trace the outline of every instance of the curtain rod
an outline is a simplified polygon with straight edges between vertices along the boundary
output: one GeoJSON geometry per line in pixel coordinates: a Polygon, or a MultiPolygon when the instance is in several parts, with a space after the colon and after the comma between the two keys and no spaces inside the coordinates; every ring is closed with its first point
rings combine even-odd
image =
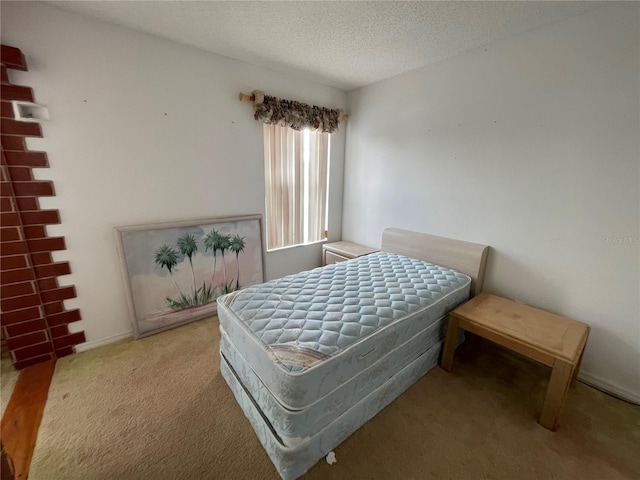
{"type": "MultiPolygon", "coordinates": [[[[242,101],[254,101],[256,96],[247,94],[241,92],[240,94],[239,92],[239,100],[242,101]]],[[[343,121],[347,121],[348,119],[348,115],[343,113],[342,115],[341,113],[340,120],[343,121]]]]}

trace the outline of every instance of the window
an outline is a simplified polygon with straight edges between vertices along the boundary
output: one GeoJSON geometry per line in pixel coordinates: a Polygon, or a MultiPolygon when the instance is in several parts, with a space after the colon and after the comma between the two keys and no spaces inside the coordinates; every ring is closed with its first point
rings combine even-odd
{"type": "Polygon", "coordinates": [[[298,131],[291,128],[270,124],[264,124],[264,143],[267,250],[312,243],[326,239],[327,233],[329,152],[330,134],[306,129],[298,131]]]}

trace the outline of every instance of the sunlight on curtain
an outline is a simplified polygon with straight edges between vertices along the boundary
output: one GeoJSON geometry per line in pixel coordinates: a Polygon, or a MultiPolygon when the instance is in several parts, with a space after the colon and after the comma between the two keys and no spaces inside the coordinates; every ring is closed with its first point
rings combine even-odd
{"type": "Polygon", "coordinates": [[[271,250],[290,246],[316,242],[324,239],[327,226],[327,202],[329,159],[329,134],[307,130],[297,131],[287,127],[264,124],[264,145],[267,249],[271,250]]]}

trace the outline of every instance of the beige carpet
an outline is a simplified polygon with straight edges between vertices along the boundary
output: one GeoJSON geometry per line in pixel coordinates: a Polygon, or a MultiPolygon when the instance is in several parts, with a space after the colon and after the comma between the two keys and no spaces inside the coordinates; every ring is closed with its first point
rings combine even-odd
{"type": "MultiPolygon", "coordinates": [[[[335,450],[338,463],[331,466],[321,459],[303,478],[310,479],[640,479],[640,407],[617,400],[582,384],[570,392],[559,432],[553,433],[536,424],[550,370],[476,338],[465,342],[457,351],[453,374],[435,368],[335,450]]],[[[157,479],[278,479],[277,474],[219,372],[217,318],[200,321],[142,340],[121,342],[58,360],[31,467],[30,480],[157,479]]]]}
{"type": "Polygon", "coordinates": [[[9,357],[2,357],[0,360],[0,394],[1,414],[3,415],[12,393],[14,389],[20,374],[20,372],[15,369],[9,357]]]}

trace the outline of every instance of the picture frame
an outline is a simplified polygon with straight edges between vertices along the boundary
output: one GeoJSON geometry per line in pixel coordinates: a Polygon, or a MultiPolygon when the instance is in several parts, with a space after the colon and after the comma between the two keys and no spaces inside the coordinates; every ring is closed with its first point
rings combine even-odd
{"type": "Polygon", "coordinates": [[[135,340],[217,314],[217,297],[223,294],[265,281],[265,268],[263,239],[262,214],[203,219],[165,223],[114,227],[123,280],[127,291],[127,303],[135,340]]]}

